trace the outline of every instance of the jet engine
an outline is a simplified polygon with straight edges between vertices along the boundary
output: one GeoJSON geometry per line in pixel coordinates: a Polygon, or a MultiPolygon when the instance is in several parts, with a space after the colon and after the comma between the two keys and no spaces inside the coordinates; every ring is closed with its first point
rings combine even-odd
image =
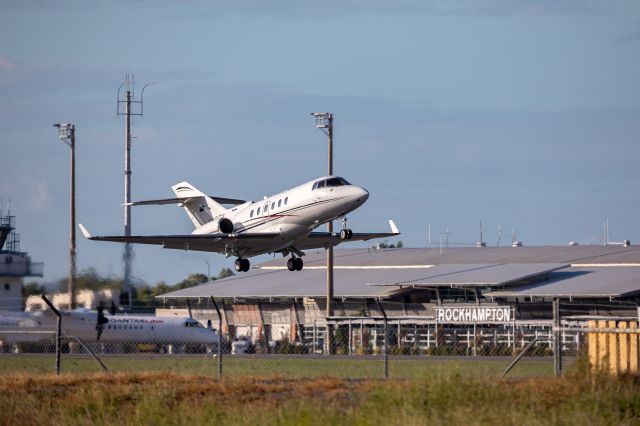
{"type": "Polygon", "coordinates": [[[221,218],[218,222],[218,228],[220,232],[228,234],[233,232],[234,228],[233,224],[231,220],[227,218],[221,218]]]}

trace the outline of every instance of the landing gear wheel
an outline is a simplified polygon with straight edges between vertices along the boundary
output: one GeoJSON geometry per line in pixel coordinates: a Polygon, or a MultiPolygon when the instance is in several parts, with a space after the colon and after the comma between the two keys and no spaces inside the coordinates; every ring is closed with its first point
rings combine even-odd
{"type": "Polygon", "coordinates": [[[343,240],[348,240],[352,238],[353,234],[352,230],[348,229],[345,228],[340,231],[340,238],[343,240]]]}
{"type": "Polygon", "coordinates": [[[294,260],[295,266],[295,270],[298,271],[302,270],[303,268],[303,260],[300,258],[295,258],[294,260]]]}
{"type": "Polygon", "coordinates": [[[250,263],[248,259],[237,258],[234,263],[234,267],[237,272],[247,272],[250,268],[250,263]]]}
{"type": "Polygon", "coordinates": [[[243,259],[237,258],[234,263],[234,267],[237,272],[242,272],[243,270],[243,259]]]}
{"type": "Polygon", "coordinates": [[[293,271],[296,270],[296,259],[294,258],[289,258],[287,262],[287,267],[289,271],[293,271]]]}

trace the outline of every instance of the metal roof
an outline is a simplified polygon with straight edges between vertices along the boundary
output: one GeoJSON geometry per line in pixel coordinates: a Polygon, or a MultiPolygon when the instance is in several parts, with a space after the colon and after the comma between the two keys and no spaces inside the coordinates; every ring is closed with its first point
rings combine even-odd
{"type": "MultiPolygon", "coordinates": [[[[434,267],[410,268],[351,268],[334,270],[334,296],[338,298],[344,297],[355,298],[362,297],[385,298],[402,291],[400,286],[425,286],[429,287],[442,286],[497,286],[524,280],[533,276],[542,275],[567,266],[562,264],[476,264],[474,265],[438,265],[434,267]]],[[[197,298],[201,297],[238,298],[271,298],[326,297],[326,268],[310,268],[297,272],[291,272],[287,270],[257,270],[210,283],[161,295],[162,298],[197,298]]]]}
{"type": "MultiPolygon", "coordinates": [[[[514,247],[456,247],[444,248],[441,255],[440,248],[366,249],[334,249],[334,263],[336,267],[345,266],[382,266],[460,264],[533,263],[601,264],[640,264],[640,246],[536,246],[514,247]]],[[[324,250],[310,250],[304,258],[305,267],[323,266],[327,260],[324,250]]],[[[285,261],[280,257],[258,266],[262,268],[281,268],[285,267],[285,261]]]]}
{"type": "MultiPolygon", "coordinates": [[[[529,285],[516,289],[485,294],[493,297],[522,296],[618,297],[640,292],[640,277],[636,280],[630,271],[640,271],[640,267],[624,266],[619,265],[640,265],[640,247],[564,246],[540,247],[485,247],[445,248],[441,256],[439,248],[395,249],[356,249],[334,250],[334,297],[339,298],[385,298],[410,290],[399,287],[478,286],[503,286],[520,282],[535,276],[548,274],[552,281],[545,281],[544,291],[541,284],[529,285]],[[569,274],[558,270],[572,264],[569,274]],[[611,268],[597,267],[593,265],[618,265],[611,268]],[[589,268],[576,268],[576,265],[589,265],[589,268]],[[574,270],[583,270],[577,275],[574,270]]],[[[267,299],[272,298],[326,297],[325,251],[307,251],[304,270],[297,272],[288,271],[282,258],[262,264],[252,271],[210,283],[161,295],[160,298],[195,298],[210,297],[267,299]]]]}
{"type": "MultiPolygon", "coordinates": [[[[212,296],[218,298],[252,298],[256,299],[279,298],[294,298],[309,297],[322,298],[326,297],[326,271],[322,269],[304,269],[300,271],[293,272],[286,270],[255,270],[209,283],[164,294],[157,297],[162,298],[207,298],[212,296]]],[[[372,270],[352,269],[334,270],[334,298],[386,298],[403,290],[396,288],[388,288],[368,286],[369,282],[382,278],[388,280],[395,276],[401,276],[407,278],[417,278],[417,274],[424,274],[424,271],[417,269],[400,270],[394,269],[378,269],[372,270]]]]}
{"type": "Polygon", "coordinates": [[[550,274],[550,272],[568,267],[568,264],[556,263],[529,264],[443,264],[424,270],[421,277],[402,280],[398,275],[394,276],[392,282],[385,282],[380,279],[372,285],[391,286],[432,287],[444,286],[449,287],[469,287],[502,286],[512,283],[521,282],[533,277],[550,274]]]}
{"type": "Polygon", "coordinates": [[[626,266],[628,267],[604,267],[574,268],[552,273],[550,281],[523,286],[515,289],[501,290],[485,293],[485,297],[550,297],[573,298],[607,298],[632,296],[640,293],[640,267],[626,266]]]}

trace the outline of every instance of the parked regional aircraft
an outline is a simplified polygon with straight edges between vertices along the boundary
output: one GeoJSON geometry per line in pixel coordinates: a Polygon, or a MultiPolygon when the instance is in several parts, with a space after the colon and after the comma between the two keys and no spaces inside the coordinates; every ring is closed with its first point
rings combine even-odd
{"type": "Polygon", "coordinates": [[[171,187],[177,198],[133,202],[129,205],[148,205],[177,204],[183,207],[196,228],[190,235],[119,236],[92,236],[81,223],[79,226],[85,237],[92,240],[161,245],[165,248],[204,251],[210,251],[236,257],[235,270],[245,272],[251,267],[248,258],[267,253],[280,253],[285,257],[291,255],[286,267],[291,271],[303,269],[303,250],[335,246],[344,241],[361,241],[398,235],[399,231],[393,222],[389,220],[391,233],[355,233],[346,227],[346,214],[360,207],[369,198],[369,193],[363,188],[351,184],[342,177],[334,176],[325,176],[287,190],[257,202],[208,196],[185,181],[171,187]],[[313,230],[322,224],[340,218],[344,219],[340,233],[318,232],[313,230]],[[232,204],[236,207],[226,208],[221,204],[232,204]]]}
{"type": "MultiPolygon", "coordinates": [[[[122,314],[116,315],[113,312],[109,315],[105,314],[103,308],[99,307],[97,311],[81,309],[70,311],[61,311],[62,319],[61,323],[63,335],[76,337],[84,341],[94,341],[108,343],[112,342],[192,344],[214,344],[219,342],[219,334],[209,328],[204,327],[196,320],[190,317],[137,315],[122,314]]],[[[34,331],[55,330],[56,318],[52,312],[48,311],[33,313],[22,312],[14,313],[0,313],[0,340],[4,343],[11,343],[49,339],[49,335],[28,333],[34,331]]]]}

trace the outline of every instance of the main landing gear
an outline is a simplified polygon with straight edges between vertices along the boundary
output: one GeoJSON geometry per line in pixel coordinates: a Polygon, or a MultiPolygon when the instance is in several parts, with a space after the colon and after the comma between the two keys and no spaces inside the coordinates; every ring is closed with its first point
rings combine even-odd
{"type": "Polygon", "coordinates": [[[342,228],[340,232],[340,238],[343,240],[349,240],[352,238],[353,234],[352,230],[347,228],[347,218],[343,216],[342,223],[342,228]]]}
{"type": "Polygon", "coordinates": [[[289,271],[299,271],[303,269],[303,262],[301,258],[291,257],[287,262],[287,267],[289,271]]]}
{"type": "Polygon", "coordinates": [[[234,263],[234,267],[237,272],[247,272],[250,268],[250,261],[247,259],[241,258],[237,258],[234,263]]]}

